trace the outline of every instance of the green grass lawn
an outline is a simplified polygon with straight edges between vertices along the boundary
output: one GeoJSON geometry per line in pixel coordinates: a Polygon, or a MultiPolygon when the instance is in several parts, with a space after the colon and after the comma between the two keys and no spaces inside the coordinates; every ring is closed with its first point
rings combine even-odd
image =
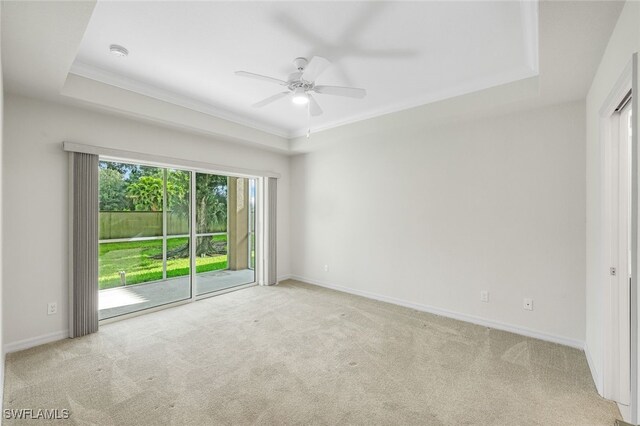
{"type": "MultiPolygon", "coordinates": [[[[162,280],[162,259],[156,259],[152,257],[162,255],[162,240],[152,240],[150,241],[142,241],[115,243],[101,243],[99,249],[99,288],[104,289],[121,286],[119,271],[126,270],[126,279],[127,285],[162,280]]],[[[227,269],[227,255],[196,257],[196,273],[227,269]]],[[[167,259],[167,277],[189,276],[189,262],[188,258],[167,259]]],[[[174,249],[187,244],[188,238],[173,238],[167,240],[167,251],[174,249]]],[[[226,234],[212,237],[216,241],[226,241],[226,234]]]]}

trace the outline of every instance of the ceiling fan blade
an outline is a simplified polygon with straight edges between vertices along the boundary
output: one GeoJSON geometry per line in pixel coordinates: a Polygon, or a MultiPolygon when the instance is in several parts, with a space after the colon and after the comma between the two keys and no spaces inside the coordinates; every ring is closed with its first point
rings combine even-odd
{"type": "Polygon", "coordinates": [[[334,86],[320,86],[315,86],[313,90],[317,93],[329,95],[333,95],[340,96],[356,98],[364,98],[366,95],[366,89],[357,88],[334,86]]]}
{"type": "Polygon", "coordinates": [[[281,85],[286,86],[288,83],[283,80],[278,79],[262,75],[244,71],[237,71],[236,70],[235,75],[243,77],[251,78],[274,83],[281,85]]]}
{"type": "Polygon", "coordinates": [[[323,110],[322,109],[316,100],[310,95],[308,95],[309,99],[309,112],[311,116],[318,116],[323,114],[323,110]]]}
{"type": "Polygon", "coordinates": [[[267,105],[290,94],[290,92],[282,92],[271,96],[267,98],[252,105],[252,107],[259,108],[267,105]]]}
{"type": "Polygon", "coordinates": [[[315,81],[318,76],[330,65],[330,62],[325,58],[318,56],[314,56],[307,65],[304,70],[301,77],[305,80],[311,82],[315,81]]]}

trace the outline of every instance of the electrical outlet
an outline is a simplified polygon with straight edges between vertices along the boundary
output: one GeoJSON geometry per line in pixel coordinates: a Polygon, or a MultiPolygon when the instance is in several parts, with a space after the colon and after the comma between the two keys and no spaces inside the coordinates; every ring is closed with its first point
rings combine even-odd
{"type": "Polygon", "coordinates": [[[57,302],[49,302],[48,305],[47,309],[47,313],[48,315],[52,315],[57,313],[57,302]]]}
{"type": "Polygon", "coordinates": [[[529,298],[525,298],[523,301],[523,309],[531,311],[533,310],[533,300],[529,298]]]}
{"type": "Polygon", "coordinates": [[[329,271],[329,267],[326,263],[323,268],[325,272],[328,272],[329,271]]]}
{"type": "Polygon", "coordinates": [[[480,301],[488,303],[489,301],[489,292],[487,291],[481,291],[480,294],[480,301]]]}

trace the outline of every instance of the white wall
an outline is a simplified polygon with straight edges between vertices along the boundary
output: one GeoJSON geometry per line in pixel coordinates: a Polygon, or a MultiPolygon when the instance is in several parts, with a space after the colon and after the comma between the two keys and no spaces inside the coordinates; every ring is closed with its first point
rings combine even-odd
{"type": "Polygon", "coordinates": [[[283,175],[279,185],[278,213],[278,266],[280,275],[289,275],[289,158],[284,155],[169,129],[120,117],[8,94],[5,104],[5,141],[3,165],[4,188],[3,205],[4,236],[3,240],[5,297],[4,316],[5,346],[14,346],[25,340],[30,343],[64,337],[67,333],[68,313],[68,241],[68,156],[62,149],[62,141],[69,141],[179,158],[202,161],[223,165],[278,172],[283,175]],[[49,301],[58,301],[59,310],[57,315],[47,316],[46,308],[49,301]]]}
{"type": "Polygon", "coordinates": [[[601,208],[602,202],[603,181],[601,165],[600,122],[599,110],[620,76],[631,59],[632,54],[640,49],[640,2],[628,1],[622,11],[599,66],[586,99],[586,152],[587,206],[586,251],[587,266],[586,281],[586,351],[599,392],[602,393],[603,355],[604,348],[603,337],[603,292],[607,279],[608,267],[604,254],[605,245],[601,236],[602,222],[601,208]]]}
{"type": "Polygon", "coordinates": [[[585,190],[584,103],[579,102],[427,128],[418,122],[402,127],[384,126],[373,120],[365,132],[362,125],[343,135],[342,140],[291,159],[292,237],[292,273],[305,281],[337,286],[353,292],[452,313],[462,318],[493,325],[501,325],[579,347],[584,339],[585,221],[585,190]],[[534,311],[525,311],[522,306],[524,297],[534,298],[534,311]],[[479,302],[480,290],[490,291],[490,303],[479,302]]]}

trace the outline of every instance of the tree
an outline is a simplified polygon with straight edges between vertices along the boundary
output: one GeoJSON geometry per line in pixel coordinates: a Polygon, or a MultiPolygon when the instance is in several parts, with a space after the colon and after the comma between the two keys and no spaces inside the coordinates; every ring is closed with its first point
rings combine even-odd
{"type": "Polygon", "coordinates": [[[226,230],[227,212],[227,177],[208,174],[196,174],[196,214],[197,224],[196,228],[198,233],[209,233],[224,230],[226,230]]]}
{"type": "MultiPolygon", "coordinates": [[[[164,172],[162,168],[114,162],[100,162],[100,210],[123,211],[145,211],[160,212],[163,208],[164,184],[164,172]]],[[[196,173],[196,195],[195,199],[196,219],[195,227],[198,234],[226,231],[227,213],[227,177],[212,174],[196,173]]],[[[190,182],[191,173],[183,171],[167,169],[167,210],[176,215],[190,220],[191,187],[190,182]]],[[[226,245],[222,242],[215,242],[211,236],[197,238],[196,251],[198,256],[225,253],[226,245]]],[[[168,258],[189,257],[189,245],[186,244],[167,253],[168,258]]]]}
{"type": "Polygon", "coordinates": [[[136,211],[162,211],[163,201],[163,179],[155,176],[142,176],[134,183],[129,183],[127,190],[127,195],[132,201],[136,211]]]}
{"type": "Polygon", "coordinates": [[[172,213],[185,218],[189,218],[190,190],[190,173],[188,172],[176,170],[167,170],[167,184],[168,208],[172,213]]]}
{"type": "MultiPolygon", "coordinates": [[[[196,233],[210,233],[222,231],[226,231],[227,213],[227,177],[215,175],[196,173],[196,233]]],[[[174,213],[188,217],[189,213],[189,174],[182,172],[169,172],[167,179],[167,191],[171,209],[174,213]]],[[[222,253],[226,252],[226,245],[216,241],[210,236],[197,237],[196,248],[196,256],[203,256],[222,253]]],[[[189,246],[186,244],[166,253],[168,258],[185,258],[189,256],[189,246]]]]}
{"type": "Polygon", "coordinates": [[[128,199],[126,190],[127,184],[123,178],[122,174],[118,170],[109,168],[99,168],[99,185],[100,189],[99,194],[99,207],[100,211],[125,211],[130,210],[130,204],[128,199]]]}
{"type": "Polygon", "coordinates": [[[107,161],[101,161],[98,166],[102,169],[114,170],[118,172],[123,176],[127,176],[133,171],[139,167],[133,164],[113,162],[107,161]]]}

